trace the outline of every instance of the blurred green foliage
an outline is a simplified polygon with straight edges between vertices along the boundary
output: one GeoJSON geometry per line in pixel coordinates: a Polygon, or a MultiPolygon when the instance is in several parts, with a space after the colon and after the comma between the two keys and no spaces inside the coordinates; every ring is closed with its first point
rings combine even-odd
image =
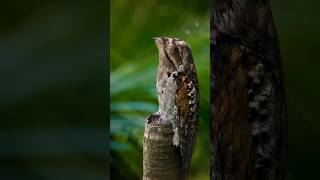
{"type": "Polygon", "coordinates": [[[180,38],[188,42],[192,50],[198,74],[201,97],[201,102],[200,121],[196,147],[193,157],[191,168],[191,179],[198,180],[209,178],[210,121],[209,120],[210,104],[209,100],[210,96],[210,76],[209,17],[209,1],[164,1],[148,0],[136,1],[113,0],[111,3],[110,66],[110,119],[111,147],[111,179],[141,179],[142,173],[142,147],[144,124],[145,118],[152,113],[157,111],[158,105],[156,91],[156,74],[158,63],[158,52],[151,37],[158,36],[167,36],[180,38]]]}
{"type": "Polygon", "coordinates": [[[320,113],[319,109],[320,95],[319,96],[320,88],[319,80],[320,74],[320,55],[319,51],[320,33],[320,25],[319,23],[320,13],[319,9],[320,1],[314,0],[297,1],[285,0],[275,1],[271,1],[273,14],[279,37],[283,64],[287,106],[289,129],[289,134],[287,174],[287,180],[315,179],[319,179],[318,171],[320,159],[320,142],[318,138],[320,135],[320,113]]]}
{"type": "Polygon", "coordinates": [[[0,180],[69,180],[73,179],[78,180],[105,180],[109,173],[107,166],[108,159],[107,155],[108,147],[106,136],[108,132],[106,120],[106,92],[107,87],[106,78],[106,1],[102,0],[93,1],[83,0],[76,1],[54,0],[45,1],[31,0],[27,1],[20,0],[2,1],[0,15],[0,80],[1,84],[0,93],[0,118],[1,122],[0,133],[1,146],[0,151],[0,180]]]}

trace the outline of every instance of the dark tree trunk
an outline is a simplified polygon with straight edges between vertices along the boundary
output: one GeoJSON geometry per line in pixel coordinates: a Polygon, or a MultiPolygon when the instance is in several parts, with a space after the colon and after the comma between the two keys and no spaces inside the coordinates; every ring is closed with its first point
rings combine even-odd
{"type": "Polygon", "coordinates": [[[285,171],[287,144],[287,125],[281,61],[277,35],[268,0],[212,0],[211,19],[211,101],[212,110],[211,115],[212,120],[211,133],[211,180],[282,180],[285,176],[285,171]]]}

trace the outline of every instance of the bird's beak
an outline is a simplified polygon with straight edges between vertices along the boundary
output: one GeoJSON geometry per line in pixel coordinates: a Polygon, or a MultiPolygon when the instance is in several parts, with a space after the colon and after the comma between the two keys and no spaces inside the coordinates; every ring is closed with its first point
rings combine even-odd
{"type": "MultiPolygon", "coordinates": [[[[164,39],[161,37],[154,37],[152,38],[155,42],[155,46],[156,44],[159,54],[159,56],[163,56],[163,54],[165,54],[164,50],[165,52],[164,45],[164,39]]],[[[161,59],[160,57],[159,61],[161,59]]]]}
{"type": "Polygon", "coordinates": [[[163,45],[163,39],[160,37],[153,37],[152,39],[154,40],[156,45],[158,49],[162,47],[163,45]]]}

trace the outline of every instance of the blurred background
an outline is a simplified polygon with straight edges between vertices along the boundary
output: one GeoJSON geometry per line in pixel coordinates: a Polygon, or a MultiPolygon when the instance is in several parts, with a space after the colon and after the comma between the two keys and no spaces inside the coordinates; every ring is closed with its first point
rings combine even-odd
{"type": "Polygon", "coordinates": [[[186,41],[191,47],[198,74],[201,98],[201,102],[200,121],[197,142],[191,166],[190,180],[205,180],[209,179],[210,120],[209,122],[210,108],[210,74],[209,15],[209,0],[196,1],[186,0],[138,0],[127,1],[123,0],[111,0],[110,29],[110,120],[111,150],[111,179],[132,180],[137,180],[142,178],[142,168],[143,163],[142,148],[144,125],[145,118],[158,110],[158,106],[156,90],[156,75],[158,63],[158,51],[151,37],[160,36],[178,37],[186,41]]]}
{"type": "Polygon", "coordinates": [[[273,14],[279,37],[282,57],[282,61],[284,68],[284,75],[287,105],[289,128],[289,146],[288,153],[287,180],[315,179],[319,179],[320,145],[320,112],[319,108],[320,98],[320,53],[318,52],[320,48],[320,25],[319,23],[320,13],[319,9],[320,1],[314,0],[297,1],[283,0],[271,0],[273,14]]]}
{"type": "Polygon", "coordinates": [[[102,0],[92,1],[86,0],[73,1],[55,0],[44,1],[32,0],[27,1],[19,0],[1,2],[0,21],[0,113],[1,124],[0,131],[0,180],[105,180],[108,175],[107,155],[108,149],[107,135],[108,134],[106,105],[108,101],[107,97],[106,46],[106,8],[107,1],[102,0]]]}

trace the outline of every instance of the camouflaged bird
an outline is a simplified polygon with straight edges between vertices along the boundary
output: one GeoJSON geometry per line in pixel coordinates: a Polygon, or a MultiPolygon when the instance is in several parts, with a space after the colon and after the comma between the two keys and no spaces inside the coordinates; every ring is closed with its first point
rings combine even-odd
{"type": "Polygon", "coordinates": [[[285,165],[287,145],[287,126],[285,100],[280,53],[277,34],[273,21],[269,1],[267,0],[212,0],[211,24],[212,78],[212,129],[211,180],[283,180],[285,176],[285,165]]]}
{"type": "Polygon", "coordinates": [[[148,123],[171,123],[173,129],[174,135],[172,142],[180,151],[181,164],[183,180],[187,179],[189,166],[190,166],[191,159],[195,144],[199,115],[199,91],[196,71],[190,48],[184,41],[176,38],[160,37],[155,37],[155,43],[159,52],[159,62],[157,76],[157,89],[159,105],[159,111],[153,114],[156,120],[148,123]]]}

